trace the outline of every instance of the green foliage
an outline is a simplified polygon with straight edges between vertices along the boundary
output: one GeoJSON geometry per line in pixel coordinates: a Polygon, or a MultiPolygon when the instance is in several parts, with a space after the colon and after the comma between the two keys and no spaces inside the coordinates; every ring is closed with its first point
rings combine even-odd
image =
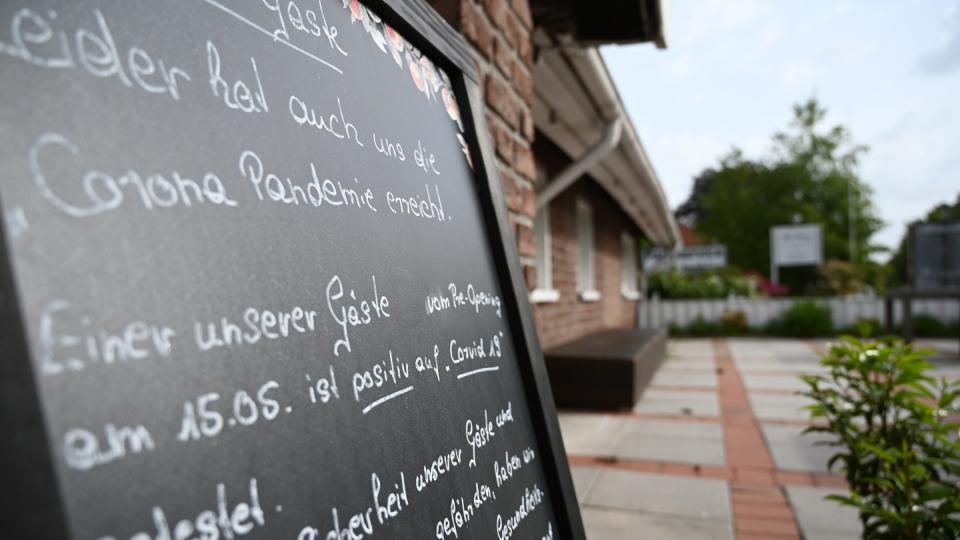
{"type": "Polygon", "coordinates": [[[684,274],[674,270],[659,272],[652,275],[649,282],[649,291],[658,293],[660,297],[665,299],[690,298],[725,298],[732,295],[748,297],[757,295],[757,283],[753,278],[738,275],[734,270],[723,270],[689,274],[684,274]]]}
{"type": "Polygon", "coordinates": [[[842,295],[858,293],[864,290],[865,285],[857,268],[847,262],[834,259],[826,261],[820,272],[823,281],[824,292],[833,295],[842,295]]]}
{"type": "Polygon", "coordinates": [[[731,334],[746,334],[750,330],[746,314],[740,310],[734,310],[732,311],[726,311],[722,314],[720,323],[722,327],[729,329],[731,334]]]}
{"type": "Polygon", "coordinates": [[[802,375],[808,389],[801,393],[815,402],[808,407],[813,421],[820,422],[805,431],[831,435],[830,440],[821,443],[837,449],[827,464],[831,469],[838,467],[847,479],[849,494],[827,497],[858,509],[865,539],[952,539],[960,537],[960,459],[959,424],[948,419],[960,412],[960,381],[936,380],[927,373],[931,366],[923,357],[929,351],[918,351],[898,340],[868,342],[846,337],[822,357],[821,364],[829,369],[829,375],[802,375]]]}
{"type": "Polygon", "coordinates": [[[773,335],[799,337],[811,337],[833,335],[832,315],[829,307],[810,300],[803,300],[794,303],[784,313],[783,317],[768,324],[765,329],[767,333],[773,335]]]}
{"type": "Polygon", "coordinates": [[[733,312],[725,312],[720,322],[713,322],[704,320],[702,316],[697,316],[686,328],[672,323],[669,327],[669,335],[674,336],[707,337],[716,336],[731,336],[746,335],[752,332],[747,323],[745,313],[738,311],[733,312]]]}
{"type": "MultiPolygon", "coordinates": [[[[913,221],[908,225],[913,225],[921,223],[943,223],[960,221],[960,193],[958,193],[955,203],[943,203],[938,205],[928,212],[926,216],[920,220],[913,221]]],[[[908,285],[907,242],[908,231],[902,238],[898,247],[894,253],[888,264],[892,274],[892,280],[893,284],[902,286],[908,285]]]]}
{"type": "Polygon", "coordinates": [[[844,327],[837,329],[837,334],[844,335],[868,335],[876,329],[881,329],[883,326],[880,320],[876,318],[861,318],[851,327],[844,327]]]}
{"type": "MultiPolygon", "coordinates": [[[[857,169],[858,158],[866,151],[865,147],[852,144],[850,133],[842,126],[820,129],[827,112],[812,98],[804,104],[795,106],[791,130],[774,135],[771,156],[761,160],[748,160],[736,149],[722,159],[718,168],[706,170],[699,175],[691,199],[681,206],[684,219],[692,222],[698,232],[727,246],[730,264],[767,274],[770,267],[769,230],[771,226],[798,222],[823,224],[826,259],[850,260],[848,236],[849,205],[852,201],[857,240],[855,261],[857,266],[867,264],[869,254],[875,250],[869,240],[883,226],[872,205],[870,187],[859,180],[857,169]]],[[[782,281],[796,292],[808,292],[818,280],[815,269],[790,268],[781,273],[782,281]]]]}
{"type": "Polygon", "coordinates": [[[925,314],[918,314],[913,316],[912,320],[914,335],[921,337],[949,337],[956,336],[957,334],[951,326],[944,323],[932,316],[925,314]]]}

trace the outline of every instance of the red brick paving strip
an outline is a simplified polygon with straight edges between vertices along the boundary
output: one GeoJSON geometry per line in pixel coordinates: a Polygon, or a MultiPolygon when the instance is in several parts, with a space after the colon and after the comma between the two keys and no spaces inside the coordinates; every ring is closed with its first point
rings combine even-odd
{"type": "Polygon", "coordinates": [[[797,480],[800,476],[788,477],[774,470],[773,461],[749,402],[746,388],[732,358],[725,340],[713,339],[713,346],[718,373],[718,395],[720,403],[727,463],[736,472],[730,484],[735,534],[738,539],[759,538],[773,539],[800,538],[800,530],[783,488],[777,481],[790,479],[797,480]]]}

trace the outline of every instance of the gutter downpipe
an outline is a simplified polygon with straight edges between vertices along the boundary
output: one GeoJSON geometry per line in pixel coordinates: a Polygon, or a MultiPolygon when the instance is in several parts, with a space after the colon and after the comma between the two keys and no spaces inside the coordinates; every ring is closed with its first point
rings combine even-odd
{"type": "Polygon", "coordinates": [[[536,195],[536,209],[544,208],[547,204],[571,185],[601,159],[618,146],[623,130],[623,118],[617,117],[606,127],[604,133],[598,142],[546,184],[544,189],[536,195]]]}

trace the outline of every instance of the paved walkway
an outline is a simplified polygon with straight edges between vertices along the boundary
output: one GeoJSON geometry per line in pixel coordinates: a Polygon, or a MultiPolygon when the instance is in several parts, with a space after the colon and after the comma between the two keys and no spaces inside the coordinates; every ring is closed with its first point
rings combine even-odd
{"type": "MultiPolygon", "coordinates": [[[[671,339],[667,360],[633,411],[610,413],[561,412],[560,422],[590,540],[634,538],[677,539],[725,538],[750,539],[840,539],[860,537],[856,512],[822,499],[825,495],[846,489],[844,480],[824,469],[831,450],[813,445],[817,437],[800,435],[808,423],[804,399],[793,392],[803,388],[797,375],[821,370],[816,353],[826,345],[821,341],[754,339],[671,339]]],[[[938,374],[960,378],[960,362],[954,342],[935,342],[944,352],[938,363],[938,374]]]]}

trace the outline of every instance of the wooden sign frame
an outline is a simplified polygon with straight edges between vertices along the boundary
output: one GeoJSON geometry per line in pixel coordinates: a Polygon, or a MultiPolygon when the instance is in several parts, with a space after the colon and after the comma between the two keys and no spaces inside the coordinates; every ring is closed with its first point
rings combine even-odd
{"type": "MultiPolygon", "coordinates": [[[[517,252],[511,222],[505,206],[501,183],[485,120],[483,96],[470,48],[459,33],[454,30],[423,0],[364,0],[364,4],[418,48],[449,75],[465,125],[465,137],[473,158],[476,194],[481,206],[502,291],[506,319],[515,333],[517,360],[546,477],[556,517],[557,538],[584,540],[585,534],[568,462],[561,436],[557,414],[517,252]]],[[[13,278],[11,254],[6,241],[6,223],[0,219],[0,387],[0,475],[5,485],[1,496],[0,529],[14,537],[47,538],[65,538],[69,536],[37,389],[37,384],[13,278]]]]}

